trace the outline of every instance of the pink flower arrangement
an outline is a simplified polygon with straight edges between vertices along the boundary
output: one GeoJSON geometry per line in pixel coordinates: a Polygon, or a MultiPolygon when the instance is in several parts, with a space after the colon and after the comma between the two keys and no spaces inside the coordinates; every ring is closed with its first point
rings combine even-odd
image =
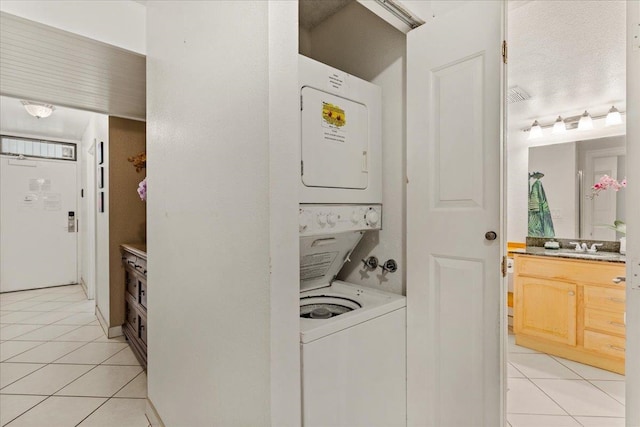
{"type": "Polygon", "coordinates": [[[139,184],[137,191],[141,200],[146,202],[147,194],[147,185],[146,176],[139,184]]]}
{"type": "Polygon", "coordinates": [[[607,175],[603,175],[599,181],[592,186],[593,191],[591,195],[586,196],[592,199],[596,196],[602,191],[609,189],[616,191],[616,192],[623,188],[626,188],[627,184],[626,178],[619,182],[615,179],[607,175]]]}

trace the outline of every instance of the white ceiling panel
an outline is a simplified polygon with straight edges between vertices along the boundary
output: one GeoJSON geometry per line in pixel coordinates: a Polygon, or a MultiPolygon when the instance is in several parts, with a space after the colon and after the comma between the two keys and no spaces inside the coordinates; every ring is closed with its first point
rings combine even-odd
{"type": "Polygon", "coordinates": [[[142,55],[5,13],[0,13],[0,94],[17,98],[34,100],[122,117],[144,119],[146,115],[146,57],[142,55]]]}

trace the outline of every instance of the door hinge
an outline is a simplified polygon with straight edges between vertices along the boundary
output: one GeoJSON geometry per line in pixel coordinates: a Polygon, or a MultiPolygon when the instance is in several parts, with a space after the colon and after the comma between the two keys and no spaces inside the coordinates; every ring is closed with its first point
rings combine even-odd
{"type": "Polygon", "coordinates": [[[305,162],[301,161],[301,176],[304,175],[304,163],[305,162]]]}
{"type": "Polygon", "coordinates": [[[300,110],[303,111],[303,97],[304,96],[300,95],[300,110]]]}
{"type": "Polygon", "coordinates": [[[506,64],[508,63],[508,48],[506,40],[503,40],[502,47],[502,51],[503,63],[506,64]]]}
{"type": "Polygon", "coordinates": [[[507,256],[503,256],[502,259],[501,265],[501,269],[502,277],[506,277],[507,273],[507,256]]]}

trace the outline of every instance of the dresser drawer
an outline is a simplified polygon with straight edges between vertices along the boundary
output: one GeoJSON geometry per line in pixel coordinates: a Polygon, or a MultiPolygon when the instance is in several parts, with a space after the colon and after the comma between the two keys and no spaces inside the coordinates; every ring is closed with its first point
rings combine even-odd
{"type": "Polygon", "coordinates": [[[625,348],[626,342],[625,338],[617,337],[592,331],[586,330],[584,332],[584,349],[596,351],[600,353],[619,358],[625,358],[625,348]]]}
{"type": "Polygon", "coordinates": [[[579,282],[605,284],[613,284],[612,280],[616,277],[625,275],[625,264],[596,261],[571,260],[563,259],[554,259],[550,257],[542,257],[522,255],[516,256],[516,274],[549,278],[574,282],[579,282]]]}
{"type": "Polygon", "coordinates": [[[623,289],[608,288],[593,286],[585,286],[584,291],[584,302],[587,307],[598,308],[623,313],[625,309],[625,290],[623,289]]]}
{"type": "Polygon", "coordinates": [[[147,261],[141,257],[137,257],[134,267],[136,271],[145,276],[146,276],[147,272],[147,261]]]}
{"type": "Polygon", "coordinates": [[[136,333],[139,329],[139,323],[137,310],[135,308],[135,303],[130,297],[125,300],[125,309],[126,321],[133,329],[136,333]]]}
{"type": "Polygon", "coordinates": [[[140,289],[139,290],[139,296],[140,294],[139,301],[140,305],[146,309],[147,307],[147,290],[146,281],[143,280],[139,280],[138,283],[140,289]]]}
{"type": "Polygon", "coordinates": [[[139,329],[139,335],[140,339],[144,342],[145,346],[147,343],[147,321],[146,316],[140,314],[139,319],[140,324],[139,329]]]}
{"type": "Polygon", "coordinates": [[[624,313],[620,312],[612,312],[586,307],[584,314],[584,322],[585,328],[598,330],[603,332],[621,335],[625,335],[624,313]]]}
{"type": "Polygon", "coordinates": [[[139,295],[139,281],[137,276],[130,268],[125,268],[125,277],[127,293],[133,297],[137,302],[139,295]]]}

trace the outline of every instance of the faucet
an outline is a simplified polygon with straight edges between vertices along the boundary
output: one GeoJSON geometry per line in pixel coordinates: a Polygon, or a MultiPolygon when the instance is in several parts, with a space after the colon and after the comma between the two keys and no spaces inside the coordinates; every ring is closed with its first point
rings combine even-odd
{"type": "Polygon", "coordinates": [[[587,247],[586,243],[574,242],[570,242],[569,244],[575,245],[575,251],[578,252],[585,252],[587,251],[587,247]]]}
{"type": "Polygon", "coordinates": [[[602,246],[603,246],[603,243],[593,243],[590,249],[587,249],[587,252],[592,253],[596,253],[597,251],[597,247],[602,246]]]}

